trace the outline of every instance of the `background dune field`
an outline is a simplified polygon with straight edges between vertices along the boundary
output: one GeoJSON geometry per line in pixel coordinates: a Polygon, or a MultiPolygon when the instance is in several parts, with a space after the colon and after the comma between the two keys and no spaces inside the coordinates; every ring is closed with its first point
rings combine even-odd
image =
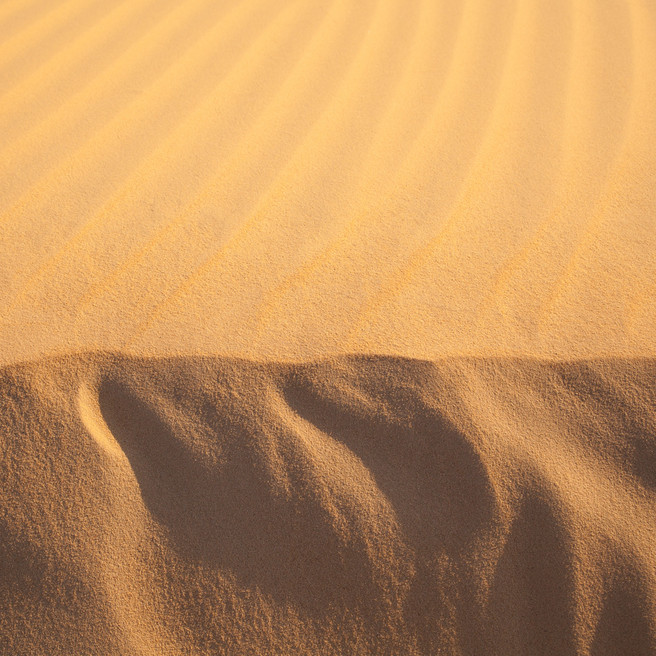
{"type": "Polygon", "coordinates": [[[347,352],[371,352],[430,358],[461,354],[518,354],[557,357],[653,354],[656,216],[656,6],[650,0],[504,1],[296,0],[48,2],[23,0],[0,7],[0,165],[1,357],[7,363],[73,350],[118,349],[144,354],[190,352],[295,359],[347,352]]]}
{"type": "Polygon", "coordinates": [[[605,656],[656,652],[656,2],[644,0],[3,0],[0,4],[0,655],[456,654],[605,656]]]}

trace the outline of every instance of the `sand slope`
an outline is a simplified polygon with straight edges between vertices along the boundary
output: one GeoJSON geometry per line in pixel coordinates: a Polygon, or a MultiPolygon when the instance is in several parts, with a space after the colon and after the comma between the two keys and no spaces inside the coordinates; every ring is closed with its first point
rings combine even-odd
{"type": "Polygon", "coordinates": [[[458,0],[229,0],[11,1],[0,6],[0,357],[5,364],[65,350],[120,349],[153,354],[191,352],[293,358],[361,351],[433,358],[456,354],[534,354],[564,358],[601,355],[653,355],[656,260],[656,8],[651,0],[458,0]]]}
{"type": "Polygon", "coordinates": [[[0,4],[0,653],[15,655],[246,655],[644,655],[656,653],[656,4],[649,0],[3,0],[0,4]]]}
{"type": "Polygon", "coordinates": [[[606,360],[559,363],[504,359],[448,359],[432,363],[416,360],[352,357],[299,366],[215,358],[135,360],[113,355],[88,355],[5,368],[0,375],[0,442],[2,449],[0,492],[0,632],[3,654],[500,654],[653,654],[656,647],[656,363],[652,360],[606,360]]]}

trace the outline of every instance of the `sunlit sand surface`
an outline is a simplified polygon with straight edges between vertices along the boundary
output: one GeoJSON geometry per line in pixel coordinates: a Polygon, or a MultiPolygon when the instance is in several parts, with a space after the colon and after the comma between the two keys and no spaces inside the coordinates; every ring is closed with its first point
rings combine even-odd
{"type": "Polygon", "coordinates": [[[651,2],[362,1],[83,2],[11,2],[1,9],[0,218],[0,354],[5,362],[82,349],[119,349],[152,354],[192,352],[294,359],[344,352],[372,352],[431,358],[456,354],[516,354],[561,357],[653,353],[656,285],[656,10],[651,2]]]}
{"type": "Polygon", "coordinates": [[[0,650],[1,654],[320,654],[607,655],[656,653],[656,227],[656,4],[650,0],[3,0],[0,10],[0,650]]]}

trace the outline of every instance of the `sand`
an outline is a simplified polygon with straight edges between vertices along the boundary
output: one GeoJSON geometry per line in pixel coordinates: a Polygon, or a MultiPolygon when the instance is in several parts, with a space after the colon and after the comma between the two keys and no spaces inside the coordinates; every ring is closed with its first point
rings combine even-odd
{"type": "Polygon", "coordinates": [[[20,655],[462,654],[595,656],[656,653],[656,5],[650,0],[3,0],[0,14],[0,653],[20,655]]]}

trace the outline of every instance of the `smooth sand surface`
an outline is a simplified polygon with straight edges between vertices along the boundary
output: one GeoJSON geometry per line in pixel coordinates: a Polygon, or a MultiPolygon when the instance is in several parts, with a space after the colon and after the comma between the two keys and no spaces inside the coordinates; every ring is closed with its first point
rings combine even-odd
{"type": "Polygon", "coordinates": [[[540,355],[548,357],[654,354],[656,275],[656,7],[651,0],[460,0],[333,0],[207,0],[23,1],[0,6],[0,362],[12,363],[42,355],[92,349],[119,349],[141,354],[202,353],[295,359],[364,351],[433,359],[453,355],[540,355]]]}
{"type": "Polygon", "coordinates": [[[0,655],[239,656],[243,654],[585,656],[656,654],[656,3],[651,0],[5,0],[0,3],[0,655]]]}

